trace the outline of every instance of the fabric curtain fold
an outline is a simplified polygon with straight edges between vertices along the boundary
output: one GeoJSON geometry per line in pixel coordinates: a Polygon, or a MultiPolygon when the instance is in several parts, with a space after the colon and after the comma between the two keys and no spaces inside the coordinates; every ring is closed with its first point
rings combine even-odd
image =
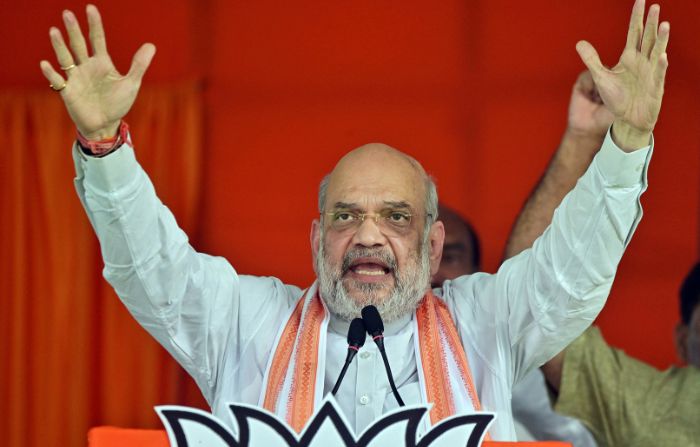
{"type": "MultiPolygon", "coordinates": [[[[70,150],[76,131],[59,97],[51,91],[4,91],[0,93],[0,124],[5,143],[0,159],[0,302],[3,310],[0,314],[0,415],[0,433],[6,434],[10,446],[85,445],[87,428],[97,425],[117,425],[133,427],[161,427],[152,406],[167,403],[202,405],[185,373],[130,316],[101,275],[103,266],[97,241],[71,184],[74,174],[70,150]]],[[[202,91],[197,81],[174,85],[143,87],[132,112],[126,117],[140,161],[153,180],[163,202],[168,205],[187,234],[197,234],[204,146],[202,91]]]]}

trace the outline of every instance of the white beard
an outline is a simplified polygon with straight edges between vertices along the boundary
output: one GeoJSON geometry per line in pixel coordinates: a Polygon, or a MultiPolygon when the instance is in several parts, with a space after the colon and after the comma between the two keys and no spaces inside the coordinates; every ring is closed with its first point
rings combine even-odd
{"type": "Polygon", "coordinates": [[[407,267],[402,270],[398,269],[395,258],[389,249],[354,248],[345,254],[342,266],[332,266],[326,257],[324,246],[324,233],[322,229],[317,260],[317,267],[320,295],[333,315],[343,320],[348,321],[361,316],[361,309],[368,305],[373,305],[377,308],[385,323],[389,323],[414,312],[427,290],[430,278],[430,268],[427,237],[422,244],[419,251],[412,251],[409,255],[407,267]],[[364,283],[356,284],[361,296],[356,299],[350,297],[342,278],[352,260],[360,257],[375,257],[382,260],[392,270],[395,280],[395,284],[386,299],[379,298],[379,293],[388,287],[384,284],[364,283]]]}

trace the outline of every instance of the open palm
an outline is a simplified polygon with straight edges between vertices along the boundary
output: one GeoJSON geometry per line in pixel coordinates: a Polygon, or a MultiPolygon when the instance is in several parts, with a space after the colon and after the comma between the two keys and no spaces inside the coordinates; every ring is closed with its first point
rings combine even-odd
{"type": "Polygon", "coordinates": [[[41,61],[40,68],[55,90],[59,91],[70,115],[80,132],[88,139],[97,140],[112,137],[116,132],[121,120],[131,108],[137,95],[143,76],[155,53],[155,47],[151,44],[144,44],[135,55],[129,72],[125,75],[120,74],[115,68],[107,51],[101,19],[96,7],[88,4],[87,11],[90,40],[94,55],[89,56],[87,46],[75,15],[69,11],[64,11],[63,18],[70,40],[71,52],[67,47],[58,28],[51,28],[50,33],[51,41],[61,68],[65,71],[67,79],[57,72],[48,61],[41,61]]]}
{"type": "Polygon", "coordinates": [[[591,44],[585,41],[577,42],[577,51],[593,76],[598,92],[604,103],[614,116],[617,123],[623,124],[640,134],[651,133],[658,118],[664,90],[664,81],[668,63],[666,51],[670,30],[669,22],[659,23],[659,5],[651,5],[644,27],[644,0],[637,0],[633,8],[627,39],[627,43],[617,65],[609,69],[602,64],[596,51],[591,44]]]}

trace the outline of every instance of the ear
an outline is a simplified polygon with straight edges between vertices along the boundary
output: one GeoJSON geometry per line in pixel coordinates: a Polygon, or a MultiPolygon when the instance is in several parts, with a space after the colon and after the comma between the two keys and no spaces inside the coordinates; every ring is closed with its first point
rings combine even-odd
{"type": "Polygon", "coordinates": [[[314,219],[311,226],[310,239],[312,255],[313,265],[314,272],[318,275],[318,272],[316,271],[317,259],[319,250],[320,236],[321,231],[320,223],[319,219],[314,219]]]}
{"type": "Polygon", "coordinates": [[[676,347],[677,353],[679,357],[684,363],[688,363],[688,354],[687,343],[689,334],[689,330],[688,326],[680,322],[676,327],[674,333],[674,340],[676,347]]]}
{"type": "Polygon", "coordinates": [[[438,272],[441,260],[445,235],[444,225],[441,221],[437,221],[432,224],[429,234],[429,242],[428,240],[429,248],[430,270],[431,277],[438,272]]]}

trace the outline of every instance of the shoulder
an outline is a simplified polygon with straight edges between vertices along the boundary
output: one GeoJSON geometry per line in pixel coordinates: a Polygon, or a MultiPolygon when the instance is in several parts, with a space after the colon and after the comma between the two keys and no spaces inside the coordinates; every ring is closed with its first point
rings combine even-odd
{"type": "Polygon", "coordinates": [[[277,319],[296,303],[301,297],[303,292],[299,287],[283,283],[279,278],[266,276],[239,275],[239,282],[241,317],[247,321],[254,321],[261,322],[271,317],[277,319]]]}

